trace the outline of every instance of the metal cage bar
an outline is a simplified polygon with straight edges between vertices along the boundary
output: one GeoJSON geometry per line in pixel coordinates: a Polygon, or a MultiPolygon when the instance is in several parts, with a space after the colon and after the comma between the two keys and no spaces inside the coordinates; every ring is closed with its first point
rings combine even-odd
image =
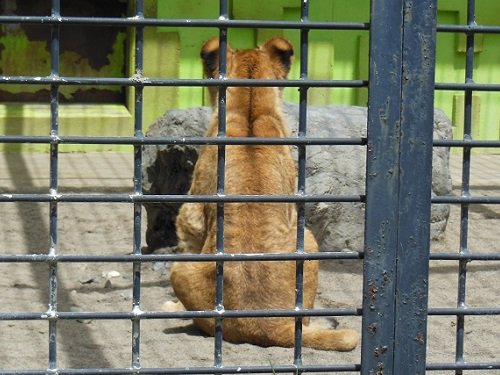
{"type": "Polygon", "coordinates": [[[362,356],[361,370],[363,374],[387,372],[392,375],[394,365],[392,359],[394,355],[393,341],[394,337],[394,303],[396,267],[395,263],[397,243],[396,233],[392,228],[396,226],[397,216],[397,182],[396,173],[400,172],[392,169],[398,164],[398,155],[399,133],[395,127],[399,122],[400,110],[400,90],[402,57],[401,52],[403,21],[402,23],[402,0],[389,5],[387,1],[380,0],[371,2],[370,59],[367,162],[366,169],[366,192],[365,243],[363,269],[363,299],[362,356]],[[385,69],[379,72],[374,61],[386,61],[385,69]],[[378,209],[370,202],[383,201],[384,205],[378,209]],[[376,275],[374,270],[384,270],[381,274],[376,275]],[[388,85],[391,79],[397,84],[388,85]],[[384,158],[379,158],[384,151],[384,158]],[[390,137],[384,134],[395,134],[390,137]],[[385,296],[384,301],[379,296],[385,296]]]}
{"type": "MultiPolygon", "coordinates": [[[[296,254],[305,254],[305,204],[302,202],[296,204],[297,212],[296,254]]],[[[301,87],[299,90],[299,114],[298,139],[302,139],[306,137],[307,129],[307,102],[308,94],[307,87],[301,87]]],[[[298,145],[298,167],[297,190],[298,195],[304,195],[306,192],[306,147],[303,145],[298,145]]],[[[308,39],[309,29],[300,29],[300,79],[308,79],[308,39]]],[[[304,292],[304,261],[298,260],[296,263],[296,299],[295,306],[296,310],[300,310],[304,308],[303,304],[304,292]]],[[[302,334],[303,322],[301,317],[296,317],[295,322],[294,364],[298,369],[302,364],[302,334]]],[[[300,22],[307,22],[309,18],[309,2],[306,0],[301,3],[300,18],[300,22]]],[[[303,373],[299,370],[296,370],[298,374],[303,373]]]]}
{"type": "Polygon", "coordinates": [[[432,144],[434,125],[434,86],[436,38],[437,0],[416,1],[405,1],[403,12],[404,25],[402,52],[402,94],[400,131],[401,131],[399,163],[399,221],[397,261],[397,277],[395,301],[396,313],[396,322],[394,347],[405,347],[405,350],[395,350],[395,373],[424,374],[426,365],[428,280],[429,273],[430,230],[432,179],[432,144]],[[418,21],[414,18],[418,14],[418,21]]]}
{"type": "Polygon", "coordinates": [[[137,19],[133,17],[125,18],[95,17],[66,17],[44,16],[18,16],[6,15],[0,17],[0,23],[40,24],[51,25],[55,24],[62,25],[91,25],[98,24],[104,26],[156,27],[158,26],[194,28],[198,27],[231,28],[257,28],[280,29],[303,29],[326,30],[369,30],[369,24],[361,22],[328,22],[308,21],[304,22],[271,20],[246,20],[222,19],[173,19],[143,18],[137,19]]]}
{"type": "MultiPolygon", "coordinates": [[[[138,370],[141,366],[140,361],[141,327],[140,311],[141,313],[141,267],[142,263],[134,261],[132,264],[133,269],[132,282],[132,310],[134,314],[132,321],[132,335],[131,367],[138,370]]],[[[142,120],[143,110],[143,86],[139,85],[134,88],[134,138],[143,139],[143,124],[142,120]]],[[[135,27],[135,47],[134,76],[139,79],[143,76],[144,50],[144,41],[143,26],[135,27]]],[[[141,255],[141,235],[142,205],[138,202],[134,202],[133,207],[133,255],[141,255]]],[[[138,196],[142,196],[142,147],[134,144],[134,195],[138,196]]],[[[135,18],[140,19],[144,18],[144,0],[135,0],[135,18]]]]}
{"type": "Polygon", "coordinates": [[[437,203],[447,202],[460,204],[460,235],[458,252],[431,254],[430,260],[451,260],[458,261],[457,272],[457,308],[435,308],[429,309],[429,315],[456,316],[455,351],[455,363],[427,363],[427,371],[449,370],[458,375],[463,374],[465,370],[487,370],[500,369],[500,362],[472,363],[465,359],[465,317],[477,315],[487,316],[498,315],[500,311],[499,307],[468,307],[466,301],[467,277],[467,264],[472,261],[495,261],[500,260],[497,252],[471,252],[468,244],[469,228],[469,210],[471,204],[500,204],[498,197],[485,197],[481,201],[472,196],[470,188],[472,149],[478,147],[500,148],[500,142],[496,141],[476,140],[472,138],[473,121],[472,110],[472,96],[474,91],[487,91],[496,92],[500,91],[500,85],[497,83],[479,84],[474,81],[474,57],[475,35],[484,31],[496,34],[500,34],[500,27],[477,25],[475,20],[476,8],[476,0],[468,0],[466,4],[466,12],[467,16],[466,25],[438,25],[437,32],[447,32],[464,33],[466,38],[465,65],[465,72],[464,83],[437,83],[435,89],[440,90],[464,90],[464,105],[463,136],[462,140],[446,141],[435,142],[435,146],[445,146],[458,147],[462,149],[462,169],[461,192],[459,197],[436,197],[432,202],[437,203]]]}
{"type": "MultiPolygon", "coordinates": [[[[49,321],[49,344],[48,369],[53,370],[57,369],[57,327],[58,291],[58,279],[57,274],[58,266],[58,262],[49,262],[49,308],[47,313],[51,318],[49,321]]],[[[60,27],[52,24],[51,29],[50,54],[51,59],[50,70],[50,77],[59,77],[60,27]]],[[[57,255],[58,247],[58,202],[49,202],[49,230],[50,234],[49,255],[53,256],[57,255]]],[[[51,122],[50,135],[53,137],[58,137],[59,125],[59,85],[55,83],[50,85],[50,106],[51,122]]],[[[50,195],[58,195],[58,144],[50,144],[50,195]]],[[[60,17],[60,0],[51,0],[51,12],[53,17],[60,17]]]]}
{"type": "MultiPolygon", "coordinates": [[[[469,204],[466,202],[461,204],[460,225],[460,247],[459,251],[460,255],[466,256],[469,254],[468,239],[469,204]]],[[[462,314],[457,314],[456,319],[456,347],[455,360],[458,365],[465,363],[464,353],[465,329],[465,316],[462,314]]],[[[463,147],[461,195],[465,197],[470,196],[470,185],[471,151],[471,147],[463,147]]],[[[474,44],[475,34],[469,32],[466,36],[466,46],[465,83],[473,82],[474,54],[474,44]]],[[[467,265],[468,261],[465,259],[460,259],[458,269],[458,284],[457,307],[462,308],[466,307],[465,296],[466,291],[467,265]]],[[[472,91],[466,89],[464,103],[464,128],[463,139],[472,139],[472,91]]],[[[467,0],[467,25],[471,25],[475,24],[475,0],[467,0]]],[[[454,374],[463,375],[462,369],[457,369],[454,374]]]]}
{"type": "MultiPolygon", "coordinates": [[[[215,264],[215,294],[214,309],[219,315],[215,317],[214,348],[214,368],[222,368],[223,364],[223,354],[222,350],[223,336],[223,319],[220,314],[224,313],[224,261],[217,260],[215,264]]],[[[226,137],[226,121],[227,87],[221,84],[218,89],[217,107],[218,113],[217,117],[218,123],[217,138],[226,137]]],[[[228,30],[224,27],[219,27],[219,64],[218,68],[219,74],[218,78],[222,81],[226,80],[227,70],[227,38],[228,30]]],[[[216,245],[215,254],[219,256],[225,254],[224,243],[224,202],[217,202],[216,217],[216,245]]],[[[221,196],[225,195],[225,170],[226,150],[225,145],[221,144],[217,146],[217,195],[221,196]]],[[[219,19],[228,19],[228,5],[227,0],[219,0],[219,19]]]]}
{"type": "Polygon", "coordinates": [[[113,78],[109,77],[103,78],[81,77],[61,77],[19,76],[0,76],[0,83],[5,84],[32,84],[37,85],[57,83],[61,85],[105,85],[128,86],[170,86],[174,87],[178,86],[193,87],[203,86],[210,87],[223,85],[227,87],[304,87],[312,86],[317,87],[367,87],[367,81],[361,80],[300,80],[254,79],[249,81],[245,79],[212,79],[208,80],[204,79],[189,79],[155,78],[145,77],[140,80],[136,77],[122,78],[113,78]]]}
{"type": "Polygon", "coordinates": [[[365,234],[362,351],[362,373],[421,374],[425,372],[427,284],[429,244],[433,107],[436,5],[436,0],[425,0],[419,2],[372,0],[370,40],[370,71],[369,88],[366,218],[365,234]],[[419,165],[412,163],[418,153],[419,165]]]}

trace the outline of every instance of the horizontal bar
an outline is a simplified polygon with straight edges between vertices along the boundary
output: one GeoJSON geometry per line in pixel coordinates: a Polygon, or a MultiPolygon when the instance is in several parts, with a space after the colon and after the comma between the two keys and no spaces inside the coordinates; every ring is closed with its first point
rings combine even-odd
{"type": "Polygon", "coordinates": [[[273,29],[322,30],[369,30],[370,26],[369,22],[323,22],[304,20],[291,21],[273,20],[240,20],[218,19],[170,19],[130,17],[126,18],[108,17],[65,17],[43,16],[31,16],[5,15],[0,17],[0,23],[36,24],[51,25],[84,25],[107,26],[115,26],[119,27],[134,26],[149,27],[153,26],[174,27],[202,27],[225,28],[266,28],[273,29]]]}
{"type": "Polygon", "coordinates": [[[500,148],[500,141],[496,140],[459,140],[444,139],[440,140],[434,140],[433,145],[436,147],[471,147],[492,148],[500,148]]]}
{"type": "Polygon", "coordinates": [[[268,138],[246,137],[115,137],[60,136],[18,136],[8,135],[6,136],[0,136],[0,143],[21,143],[44,144],[105,144],[128,145],[306,145],[310,146],[317,145],[356,145],[363,146],[367,144],[367,139],[363,137],[355,138],[268,138]]]}
{"type": "Polygon", "coordinates": [[[56,373],[60,375],[125,375],[129,374],[133,375],[137,374],[144,375],[179,374],[242,374],[260,373],[261,374],[286,373],[316,373],[339,372],[360,372],[360,364],[337,364],[335,365],[281,365],[259,366],[234,366],[212,367],[190,367],[168,368],[117,368],[111,369],[107,368],[85,369],[69,369],[45,370],[2,370],[2,375],[52,375],[56,373]]]}
{"type": "Polygon", "coordinates": [[[461,25],[445,24],[437,25],[437,31],[440,32],[466,33],[487,33],[500,34],[500,26],[492,25],[461,25]]]}
{"type": "Polygon", "coordinates": [[[478,91],[500,91],[500,83],[491,83],[485,84],[469,82],[465,83],[440,83],[438,82],[434,84],[436,90],[444,90],[461,91],[465,90],[478,91]]]}
{"type": "Polygon", "coordinates": [[[254,202],[269,203],[326,202],[365,202],[365,195],[255,195],[152,195],[120,194],[0,194],[0,202],[38,202],[42,203],[47,202],[86,203],[195,203],[215,203],[219,202],[232,203],[254,202]]]}
{"type": "MultiPolygon", "coordinates": [[[[309,260],[329,260],[364,259],[364,252],[360,251],[339,252],[339,251],[324,252],[310,253],[297,254],[299,253],[264,253],[242,254],[161,254],[129,255],[66,255],[62,254],[54,255],[43,254],[15,255],[6,254],[0,255],[0,263],[48,263],[52,262],[69,263],[91,262],[96,263],[161,262],[188,262],[229,261],[286,261],[309,260]]],[[[500,251],[496,252],[484,253],[430,253],[430,260],[434,261],[438,260],[455,261],[463,260],[474,261],[500,261],[500,251]]]]}
{"type": "MultiPolygon", "coordinates": [[[[0,194],[0,202],[43,202],[90,203],[215,203],[219,202],[232,203],[242,203],[246,202],[263,203],[334,202],[348,202],[365,203],[366,195],[272,195],[157,195],[115,194],[5,194],[0,194]]],[[[475,204],[500,204],[500,196],[435,196],[430,200],[435,204],[460,204],[464,203],[475,204]]]]}
{"type": "Polygon", "coordinates": [[[479,308],[475,307],[457,307],[453,308],[428,308],[428,316],[451,316],[456,315],[479,316],[496,315],[500,315],[500,307],[483,307],[479,308]]]}
{"type": "MultiPolygon", "coordinates": [[[[56,137],[52,136],[28,136],[4,135],[0,137],[0,143],[21,143],[44,144],[103,144],[126,145],[305,145],[309,146],[320,145],[336,145],[365,146],[367,143],[367,138],[363,137],[355,138],[267,138],[245,137],[132,137],[114,137],[60,136],[56,137]]],[[[440,140],[436,139],[432,144],[436,147],[470,147],[493,148],[500,148],[500,141],[492,140],[440,140]]]]}
{"type": "Polygon", "coordinates": [[[368,87],[368,81],[364,80],[309,80],[255,79],[209,79],[153,78],[141,76],[139,77],[87,77],[41,76],[2,76],[0,78],[0,84],[23,84],[46,85],[54,84],[59,85],[89,85],[96,86],[100,85],[113,86],[124,86],[145,87],[149,86],[192,87],[211,87],[215,86],[236,87],[292,87],[345,88],[368,87]]]}
{"type": "Polygon", "coordinates": [[[461,260],[472,261],[500,261],[500,251],[496,252],[482,253],[456,253],[452,252],[448,253],[430,253],[430,260],[446,260],[457,261],[461,260]]]}
{"type": "Polygon", "coordinates": [[[42,263],[59,262],[70,263],[89,262],[116,263],[139,262],[207,262],[224,261],[228,262],[233,261],[277,261],[318,260],[359,259],[363,259],[363,252],[349,251],[351,252],[327,252],[305,253],[264,253],[242,254],[233,254],[229,253],[221,254],[172,254],[120,255],[65,255],[61,254],[53,255],[44,254],[16,255],[0,255],[0,263],[42,263]]]}
{"type": "Polygon", "coordinates": [[[435,204],[441,204],[445,203],[454,204],[461,204],[465,203],[476,204],[500,204],[500,196],[433,196],[430,201],[435,204]]]}
{"type": "MultiPolygon", "coordinates": [[[[306,20],[301,21],[265,20],[239,20],[217,19],[175,19],[141,18],[131,17],[127,18],[97,17],[69,17],[5,15],[0,17],[0,23],[10,24],[14,23],[23,24],[36,24],[51,25],[55,24],[64,25],[81,25],[114,26],[122,27],[131,26],[154,27],[154,26],[173,27],[198,27],[231,28],[258,28],[311,30],[315,29],[320,30],[370,30],[370,22],[322,22],[306,20]]],[[[500,33],[500,26],[492,25],[464,25],[442,24],[437,26],[437,32],[486,33],[500,33]]]]}
{"type": "Polygon", "coordinates": [[[483,370],[496,369],[500,369],[500,362],[461,362],[459,363],[430,363],[426,365],[426,370],[430,371],[443,370],[460,370],[458,369],[467,370],[483,370]]]}
{"type": "Polygon", "coordinates": [[[343,308],[331,309],[320,309],[265,309],[243,310],[231,310],[177,311],[173,312],[155,311],[142,311],[135,309],[131,312],[73,312],[59,311],[49,314],[45,312],[40,313],[32,312],[0,312],[0,321],[52,320],[128,320],[139,319],[144,320],[167,319],[217,318],[222,317],[226,319],[233,318],[290,317],[320,317],[343,316],[361,316],[362,313],[361,308],[343,308]]]}
{"type": "MultiPolygon", "coordinates": [[[[194,311],[178,311],[174,312],[154,311],[142,311],[135,309],[131,312],[73,312],[59,311],[49,314],[46,312],[0,312],[0,321],[49,320],[120,320],[142,319],[147,320],[162,319],[179,319],[212,318],[220,317],[227,318],[249,318],[272,317],[303,317],[358,316],[362,316],[362,308],[322,308],[320,309],[265,309],[243,310],[230,310],[218,311],[214,310],[194,311]]],[[[428,316],[454,316],[458,315],[471,316],[483,316],[500,315],[500,307],[456,307],[452,308],[428,308],[428,316]]]]}
{"type": "MultiPolygon", "coordinates": [[[[236,87],[263,87],[332,88],[359,88],[368,86],[368,80],[316,80],[312,79],[294,80],[288,79],[284,80],[270,79],[202,79],[172,78],[166,79],[162,78],[138,77],[71,77],[49,76],[6,76],[2,75],[0,78],[0,84],[22,84],[45,85],[56,84],[60,85],[125,86],[145,87],[149,86],[190,87],[211,87],[215,86],[236,87]]],[[[500,91],[500,84],[496,83],[475,83],[471,82],[463,83],[438,83],[435,84],[435,90],[444,90],[461,91],[465,90],[478,91],[500,91]]]]}

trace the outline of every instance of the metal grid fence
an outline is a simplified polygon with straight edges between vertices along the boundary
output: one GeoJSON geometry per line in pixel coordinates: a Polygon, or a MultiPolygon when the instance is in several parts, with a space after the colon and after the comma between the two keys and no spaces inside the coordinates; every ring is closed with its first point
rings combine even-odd
{"type": "Polygon", "coordinates": [[[449,370],[500,369],[500,363],[466,363],[464,356],[464,317],[468,315],[499,315],[500,307],[468,308],[465,299],[467,264],[471,261],[500,260],[499,252],[470,253],[467,244],[469,206],[473,204],[500,204],[500,197],[471,196],[469,188],[471,149],[475,147],[500,148],[500,142],[475,140],[471,138],[472,116],[472,93],[476,91],[500,91],[500,83],[477,84],[473,79],[474,57],[474,36],[478,33],[500,33],[500,26],[478,26],[474,19],[475,0],[468,0],[468,25],[438,25],[437,32],[466,33],[467,42],[465,83],[434,83],[434,55],[436,23],[436,0],[408,1],[372,0],[370,23],[317,22],[308,20],[309,1],[301,1],[301,21],[229,20],[227,0],[220,0],[220,17],[216,20],[158,19],[144,18],[144,0],[135,0],[135,14],[130,18],[65,17],[60,14],[60,0],[52,0],[52,14],[46,17],[0,16],[0,23],[49,24],[51,29],[51,69],[48,77],[0,76],[0,84],[51,85],[51,130],[48,136],[0,136],[1,143],[37,143],[50,145],[50,188],[47,194],[5,194],[0,196],[0,202],[47,202],[50,206],[50,244],[46,254],[0,255],[0,262],[17,263],[49,263],[49,310],[42,313],[0,313],[0,320],[44,320],[49,324],[48,369],[0,371],[5,374],[158,374],[347,372],[398,374],[415,374],[430,370],[449,370]],[[300,78],[296,80],[242,80],[225,78],[226,60],[220,58],[220,79],[169,79],[145,77],[143,73],[143,28],[152,26],[213,27],[219,28],[221,57],[225,56],[228,31],[232,28],[300,29],[300,78]],[[141,251],[141,204],[152,202],[217,202],[217,247],[215,255],[183,255],[179,254],[143,255],[141,251]],[[134,205],[133,250],[132,255],[63,255],[58,253],[58,204],[63,202],[120,202],[134,205]],[[216,138],[144,137],[142,123],[143,89],[148,86],[216,86],[219,91],[219,132],[216,138]],[[128,78],[62,77],[59,72],[60,25],[83,25],[129,26],[135,30],[135,74],[128,78]],[[142,147],[149,144],[211,144],[219,147],[217,194],[204,196],[182,195],[142,195],[142,147]],[[233,86],[263,86],[296,87],[300,92],[299,132],[296,138],[272,139],[225,137],[225,89],[233,86]],[[224,255],[224,203],[241,202],[294,202],[298,207],[297,250],[291,254],[224,255]],[[134,135],[130,137],[59,136],[59,88],[63,85],[114,85],[134,88],[134,135]],[[59,144],[124,144],[134,146],[134,194],[63,194],[58,191],[59,144]],[[228,195],[224,193],[225,146],[235,144],[294,145],[298,147],[298,193],[291,196],[260,196],[228,195]],[[141,264],[156,261],[213,261],[217,263],[216,296],[213,310],[180,312],[145,311],[141,309],[141,264]],[[131,310],[126,312],[71,312],[58,310],[58,265],[65,262],[120,262],[133,264],[133,294],[131,310]],[[95,369],[62,369],[58,367],[57,328],[60,321],[78,319],[123,319],[132,321],[131,368],[95,369]],[[142,368],[140,358],[142,320],[188,318],[210,317],[216,320],[213,366],[184,368],[142,368]],[[296,261],[297,288],[295,310],[223,310],[223,278],[225,261],[248,261],[296,261]],[[222,347],[223,334],[221,321],[225,318],[271,316],[296,317],[296,335],[293,365],[224,367],[222,347]],[[369,87],[368,138],[322,139],[307,137],[307,89],[316,87],[369,87]],[[321,81],[308,79],[308,30],[370,30],[370,81],[356,80],[321,81]],[[364,202],[366,209],[365,251],[345,253],[328,252],[309,254],[304,252],[305,207],[306,202],[364,202]],[[313,259],[363,259],[363,306],[355,309],[330,308],[306,310],[302,305],[302,262],[313,259]],[[367,154],[366,195],[311,195],[306,192],[306,150],[309,145],[364,145],[367,154]],[[362,316],[363,331],[361,364],[304,365],[302,361],[301,318],[308,316],[347,316],[362,316]],[[432,140],[433,89],[442,90],[463,90],[465,94],[465,123],[463,140],[432,140]],[[463,149],[463,169],[462,192],[460,196],[430,197],[432,146],[437,147],[458,147],[463,149]],[[429,254],[429,215],[431,203],[461,204],[461,235],[459,252],[429,254]],[[458,306],[454,308],[434,308],[426,311],[429,256],[431,260],[454,260],[459,262],[458,306]],[[456,362],[452,363],[426,363],[426,322],[428,314],[457,316],[456,362]]]}
{"type": "Polygon", "coordinates": [[[430,260],[458,260],[458,284],[457,307],[448,309],[442,308],[429,309],[429,315],[456,315],[456,336],[455,363],[433,363],[426,366],[430,370],[455,370],[455,374],[463,374],[463,370],[477,370],[500,369],[500,362],[488,363],[469,363],[464,353],[465,341],[465,317],[469,315],[500,315],[500,306],[474,308],[468,307],[466,300],[467,265],[472,261],[500,260],[500,253],[493,248],[484,253],[472,252],[468,244],[469,224],[469,210],[471,205],[480,203],[485,204],[500,204],[500,197],[476,197],[471,194],[470,186],[471,166],[471,152],[473,148],[483,146],[495,148],[500,150],[500,141],[483,141],[473,140],[472,134],[473,123],[472,99],[474,91],[483,90],[500,91],[499,82],[479,85],[474,82],[475,59],[474,55],[475,37],[477,33],[500,33],[500,26],[483,27],[476,24],[476,0],[467,0],[467,24],[458,26],[444,25],[437,28],[437,32],[463,32],[466,36],[465,71],[464,84],[454,85],[443,83],[436,84],[436,90],[448,90],[454,87],[464,91],[464,125],[463,140],[449,143],[453,146],[462,148],[462,170],[461,193],[459,197],[461,210],[460,215],[460,241],[458,253],[436,254],[431,254],[430,260]]]}

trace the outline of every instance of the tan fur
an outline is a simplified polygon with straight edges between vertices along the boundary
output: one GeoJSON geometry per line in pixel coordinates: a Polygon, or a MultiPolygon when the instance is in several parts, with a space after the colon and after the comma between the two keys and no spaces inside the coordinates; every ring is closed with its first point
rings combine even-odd
{"type": "MultiPolygon", "coordinates": [[[[296,248],[297,213],[294,204],[286,203],[225,203],[224,221],[224,249],[226,253],[294,252],[296,248]]],[[[295,305],[295,262],[225,262],[224,267],[224,309],[293,309],[295,305]]],[[[296,172],[289,146],[226,146],[225,194],[294,194],[296,187],[296,172]]],[[[227,91],[227,135],[242,137],[284,137],[289,134],[281,112],[281,96],[279,88],[230,87],[227,91]]],[[[227,60],[227,76],[231,78],[272,79],[286,79],[293,56],[293,46],[283,38],[273,38],[259,49],[236,51],[228,47],[227,60]]],[[[215,302],[215,264],[211,262],[196,263],[175,263],[172,268],[171,281],[176,295],[187,310],[212,310],[215,302]]],[[[294,318],[235,318],[223,320],[223,337],[230,342],[245,342],[265,346],[293,347],[294,343],[294,318]]],[[[180,251],[196,253],[215,253],[216,204],[194,203],[181,206],[176,225],[180,251]]],[[[351,330],[339,330],[308,327],[309,320],[304,318],[303,345],[317,349],[347,351],[353,349],[359,341],[358,334],[351,330]]],[[[217,146],[204,146],[201,151],[194,171],[190,194],[216,194],[217,146]]],[[[318,281],[318,261],[307,261],[304,266],[304,307],[309,309],[313,307],[318,281]]],[[[218,40],[212,39],[205,43],[202,49],[205,73],[209,77],[218,77],[218,40]]],[[[214,335],[214,319],[195,319],[195,324],[208,334],[214,335]]],[[[311,232],[305,231],[305,251],[318,252],[318,246],[311,232]]],[[[206,135],[214,137],[217,133],[217,108],[206,135]]],[[[169,309],[179,309],[179,305],[171,304],[169,309]]]]}

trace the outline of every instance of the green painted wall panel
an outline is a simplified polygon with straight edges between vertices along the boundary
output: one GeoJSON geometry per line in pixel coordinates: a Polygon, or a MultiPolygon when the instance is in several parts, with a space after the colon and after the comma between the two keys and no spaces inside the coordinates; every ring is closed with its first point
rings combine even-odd
{"type": "MultiPolygon", "coordinates": [[[[113,104],[102,105],[88,104],[68,104],[60,107],[59,114],[59,121],[60,135],[88,136],[111,136],[133,134],[132,122],[130,113],[123,105],[113,104]]],[[[18,104],[0,105],[0,134],[11,135],[30,135],[47,136],[50,132],[50,109],[49,104],[18,104]]],[[[100,145],[61,145],[61,152],[78,151],[87,151],[130,150],[130,146],[100,145]]],[[[48,144],[0,144],[0,151],[48,151],[48,144]]]]}
{"type": "MultiPolygon", "coordinates": [[[[199,52],[202,43],[210,37],[219,35],[217,28],[184,28],[146,27],[144,31],[144,75],[155,78],[200,78],[202,74],[199,52]]],[[[368,31],[328,31],[310,30],[309,35],[309,77],[317,79],[368,79],[369,35],[368,31]]],[[[92,112],[100,113],[102,120],[97,121],[81,106],[79,114],[75,114],[76,107],[71,110],[72,116],[61,117],[61,131],[68,134],[133,135],[134,88],[126,89],[126,97],[118,117],[111,116],[109,107],[90,107],[92,112]]],[[[146,87],[144,91],[144,130],[168,109],[190,107],[209,103],[207,91],[202,88],[146,87]]],[[[296,0],[229,0],[230,17],[237,19],[300,20],[300,2],[296,0]]],[[[438,33],[436,82],[464,82],[465,69],[465,36],[458,34],[438,33]]],[[[218,18],[219,0],[145,0],[145,17],[176,18],[218,18]]],[[[320,21],[369,22],[369,0],[323,0],[310,2],[310,19],[320,21]]],[[[474,97],[473,134],[476,139],[500,139],[500,92],[477,92],[474,97]]],[[[500,35],[478,34],[476,38],[474,81],[481,83],[500,83],[500,35]]],[[[0,110],[0,129],[8,134],[19,132],[26,134],[48,134],[48,117],[37,112],[39,108],[24,103],[21,118],[17,107],[7,111],[5,104],[0,110]]],[[[300,34],[299,30],[247,29],[229,29],[228,38],[232,48],[253,48],[272,36],[281,35],[292,41],[296,48],[296,60],[289,77],[296,80],[299,76],[299,48],[300,34]]],[[[367,105],[367,89],[336,88],[332,89],[310,89],[310,104],[328,104],[367,105]]],[[[435,95],[436,106],[444,110],[455,122],[454,138],[461,138],[463,111],[463,91],[437,91],[435,95]]],[[[464,24],[466,17],[466,0],[438,0],[438,22],[446,24],[464,24]]],[[[477,24],[499,25],[500,0],[476,0],[477,24]]],[[[48,72],[47,52],[44,46],[35,44],[30,45],[33,54],[41,59],[24,58],[18,68],[44,75],[48,72]]],[[[133,74],[134,37],[132,29],[120,37],[114,50],[121,56],[128,56],[125,62],[127,76],[133,74]]],[[[101,72],[85,71],[74,62],[74,56],[62,57],[70,74],[96,76],[116,76],[118,72],[114,64],[101,72]]],[[[13,65],[11,60],[16,58],[16,51],[25,50],[27,41],[21,37],[10,39],[3,38],[12,53],[2,55],[3,64],[13,65]]],[[[286,88],[284,94],[285,100],[298,101],[298,89],[286,88]]],[[[65,95],[71,95],[68,88],[63,86],[60,91],[65,95]]],[[[133,12],[133,2],[129,1],[129,13],[133,12]]],[[[10,86],[10,90],[19,90],[18,86],[10,86]]],[[[66,110],[62,104],[61,114],[66,110]]],[[[30,148],[39,146],[24,146],[30,148]]]]}
{"type": "MultiPolygon", "coordinates": [[[[60,134],[65,135],[90,135],[133,136],[134,89],[126,89],[126,98],[122,104],[60,104],[60,134]]],[[[144,49],[144,74],[150,77],[179,77],[179,50],[176,34],[159,32],[156,28],[144,28],[144,35],[145,40],[144,49]]],[[[0,105],[0,134],[48,135],[50,131],[50,114],[48,105],[44,104],[24,103],[5,103],[0,105]]],[[[145,87],[144,92],[143,124],[144,130],[168,109],[175,106],[177,96],[175,88],[165,87],[145,87]]],[[[127,60],[119,62],[121,66],[126,65],[126,76],[133,76],[133,55],[123,51],[125,36],[127,40],[126,51],[134,51],[134,33],[129,30],[127,34],[119,37],[122,38],[117,42],[122,50],[115,52],[121,56],[128,56],[127,60]]],[[[61,145],[61,151],[78,151],[131,150],[131,146],[97,145],[61,145]]],[[[47,145],[24,144],[22,145],[0,145],[0,150],[19,151],[17,150],[48,151],[47,145]]],[[[111,67],[103,74],[89,71],[78,73],[76,65],[72,63],[65,67],[76,75],[101,76],[117,76],[111,67]]],[[[157,16],[157,0],[145,0],[145,16],[153,18],[157,16]]],[[[33,68],[32,72],[41,75],[47,75],[49,66],[41,65],[37,63],[37,70],[33,68]]],[[[63,94],[72,88],[61,85],[60,90],[63,94]]],[[[133,5],[130,1],[129,8],[129,14],[133,13],[133,5]]],[[[19,38],[17,43],[24,43],[23,38],[19,38]]],[[[110,55],[111,60],[119,60],[110,55]]],[[[2,59],[7,55],[3,54],[2,59]]]]}
{"type": "MultiPolygon", "coordinates": [[[[309,35],[310,44],[309,53],[309,77],[319,79],[338,79],[343,80],[368,78],[368,57],[369,35],[364,31],[326,31],[310,30],[309,35]]],[[[438,33],[436,78],[437,82],[463,82],[465,72],[464,35],[447,33],[438,33]]],[[[230,7],[232,18],[237,19],[296,20],[300,19],[300,4],[294,0],[257,1],[231,0],[230,7]]],[[[318,21],[369,22],[369,0],[326,0],[310,2],[310,19],[318,21]]],[[[475,82],[500,82],[500,35],[478,34],[476,39],[475,82]]],[[[475,105],[474,124],[474,134],[479,139],[500,139],[500,93],[481,92],[476,94],[479,105],[475,105]]],[[[299,50],[300,32],[296,30],[250,30],[230,29],[227,37],[234,48],[251,48],[263,42],[273,35],[284,35],[296,46],[296,62],[292,68],[290,78],[295,79],[299,78],[299,50]]],[[[367,89],[337,88],[339,89],[311,89],[309,97],[311,104],[329,104],[367,105],[367,89]]],[[[166,17],[168,12],[182,18],[216,18],[218,14],[218,2],[186,1],[181,8],[174,0],[158,2],[159,14],[166,17]],[[189,12],[191,2],[197,4],[195,12],[189,12]]],[[[466,0],[438,0],[439,23],[452,24],[466,23],[466,0]]],[[[492,0],[476,0],[477,23],[491,25],[498,24],[500,9],[500,1],[492,0]]],[[[442,108],[450,118],[461,119],[458,98],[462,92],[438,91],[435,96],[436,107],[442,108]]],[[[183,60],[190,69],[186,77],[199,78],[201,73],[201,68],[196,68],[191,64],[199,64],[198,49],[205,38],[194,35],[186,52],[183,60]]],[[[208,102],[199,99],[203,94],[190,95],[188,102],[181,94],[176,106],[185,107],[208,102]]],[[[286,88],[284,94],[285,100],[298,101],[298,91],[293,88],[286,88]]],[[[455,138],[460,138],[459,124],[455,130],[455,138]]],[[[181,40],[179,46],[182,56],[185,42],[181,40]]],[[[185,77],[181,69],[181,77],[185,77]]]]}
{"type": "MultiPolygon", "coordinates": [[[[436,82],[452,82],[463,83],[465,78],[465,47],[466,39],[464,34],[438,33],[437,40],[437,51],[436,82]]],[[[492,92],[475,92],[473,102],[472,134],[474,139],[487,140],[500,140],[500,93],[492,92]]],[[[500,35],[486,34],[477,34],[475,38],[474,71],[474,81],[478,83],[500,83],[500,35]]],[[[436,107],[443,109],[454,122],[454,139],[461,139],[463,135],[463,91],[436,91],[435,98],[436,107]]],[[[438,0],[438,24],[466,24],[466,0],[438,0]]],[[[495,0],[476,0],[476,23],[486,25],[499,25],[500,2],[495,0]]],[[[493,150],[477,150],[481,152],[496,152],[493,150]]],[[[461,152],[457,149],[452,150],[456,152],[461,152]]]]}

